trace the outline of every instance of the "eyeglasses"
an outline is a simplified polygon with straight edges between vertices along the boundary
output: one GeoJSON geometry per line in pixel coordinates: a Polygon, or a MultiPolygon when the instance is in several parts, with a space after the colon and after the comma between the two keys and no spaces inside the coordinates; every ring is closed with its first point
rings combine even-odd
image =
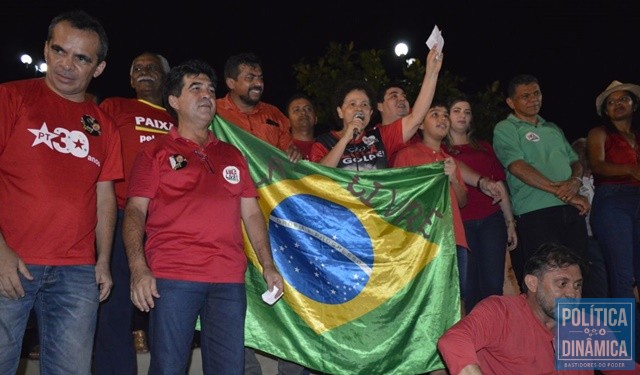
{"type": "Polygon", "coordinates": [[[618,104],[618,103],[627,104],[632,104],[633,101],[631,97],[627,95],[624,95],[617,99],[610,99],[606,102],[608,106],[612,106],[618,104]]]}
{"type": "Polygon", "coordinates": [[[209,173],[213,174],[215,173],[215,169],[211,164],[206,154],[203,153],[198,150],[195,150],[194,153],[198,156],[205,166],[209,173]]]}

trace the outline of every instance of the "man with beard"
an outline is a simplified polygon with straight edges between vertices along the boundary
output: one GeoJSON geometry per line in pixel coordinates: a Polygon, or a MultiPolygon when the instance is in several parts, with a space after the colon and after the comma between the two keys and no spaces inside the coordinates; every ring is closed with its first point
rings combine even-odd
{"type": "MultiPolygon", "coordinates": [[[[298,148],[293,142],[288,118],[275,106],[261,101],[264,87],[264,81],[260,57],[252,53],[246,52],[231,56],[227,59],[224,69],[224,76],[228,91],[227,95],[216,100],[217,113],[221,118],[239,127],[253,135],[287,153],[290,161],[295,162],[299,160],[301,156],[298,148]]],[[[254,350],[250,348],[245,348],[245,374],[262,374],[261,366],[256,357],[254,350]]]]}
{"type": "MultiPolygon", "coordinates": [[[[570,248],[546,242],[529,259],[524,268],[524,292],[518,296],[492,296],[480,301],[468,315],[446,331],[437,343],[450,374],[556,374],[554,337],[556,321],[554,305],[557,298],[581,298],[582,292],[583,275],[586,265],[582,257],[570,248]]],[[[572,374],[594,374],[592,369],[571,371],[572,374]]]]}
{"type": "Polygon", "coordinates": [[[293,139],[290,132],[290,124],[288,118],[275,106],[261,101],[264,88],[264,78],[260,58],[252,53],[241,53],[230,57],[225,62],[224,76],[228,91],[227,95],[217,100],[217,114],[225,120],[241,128],[264,141],[286,152],[290,160],[294,162],[300,159],[299,149],[293,144],[293,139]]]}

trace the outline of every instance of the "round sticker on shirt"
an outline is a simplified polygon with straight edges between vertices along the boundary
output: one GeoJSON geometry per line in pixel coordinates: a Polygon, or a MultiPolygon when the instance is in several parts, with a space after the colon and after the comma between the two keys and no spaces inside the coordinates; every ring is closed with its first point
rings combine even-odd
{"type": "Polygon", "coordinates": [[[223,176],[226,181],[232,184],[238,184],[240,181],[240,177],[239,170],[237,167],[233,166],[229,166],[223,169],[223,176]]]}
{"type": "Polygon", "coordinates": [[[529,141],[533,142],[537,142],[541,139],[540,138],[536,133],[532,132],[528,132],[525,136],[525,138],[529,141]]]}
{"type": "Polygon", "coordinates": [[[186,158],[182,155],[178,154],[173,154],[175,155],[170,156],[169,161],[172,169],[174,170],[178,170],[183,168],[186,167],[186,166],[188,162],[186,158]]]}
{"type": "Polygon", "coordinates": [[[81,119],[81,121],[84,131],[93,136],[99,136],[101,133],[101,126],[96,119],[89,115],[83,115],[81,119]]]}

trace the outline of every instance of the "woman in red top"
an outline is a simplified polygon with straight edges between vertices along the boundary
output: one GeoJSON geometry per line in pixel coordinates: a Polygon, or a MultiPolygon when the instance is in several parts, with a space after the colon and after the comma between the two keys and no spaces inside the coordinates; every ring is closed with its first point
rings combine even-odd
{"type": "Polygon", "coordinates": [[[477,302],[491,295],[502,295],[503,291],[506,251],[514,250],[517,245],[517,235],[510,201],[504,181],[505,173],[489,142],[475,139],[472,135],[472,113],[470,101],[464,97],[458,97],[450,102],[449,113],[451,124],[447,137],[444,141],[448,153],[464,163],[484,177],[498,182],[502,187],[504,194],[499,204],[495,204],[493,199],[474,187],[468,190],[468,203],[461,210],[465,233],[470,250],[468,261],[468,271],[467,310],[470,311],[477,302]]]}
{"type": "Polygon", "coordinates": [[[593,233],[600,244],[606,261],[610,284],[611,298],[634,298],[634,282],[640,281],[640,155],[638,148],[639,130],[634,118],[640,99],[640,86],[613,81],[596,99],[596,108],[604,123],[590,130],[587,139],[587,147],[589,160],[594,177],[595,189],[590,220],[593,233]]]}

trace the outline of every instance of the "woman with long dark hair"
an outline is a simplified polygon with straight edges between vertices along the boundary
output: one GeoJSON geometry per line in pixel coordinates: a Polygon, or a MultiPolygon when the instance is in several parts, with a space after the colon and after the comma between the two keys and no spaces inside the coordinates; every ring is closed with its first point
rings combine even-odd
{"type": "Polygon", "coordinates": [[[451,124],[447,137],[444,141],[446,151],[457,160],[461,161],[484,177],[501,184],[504,194],[498,205],[493,198],[472,187],[468,189],[467,205],[461,211],[466,237],[471,251],[468,260],[468,272],[467,311],[470,311],[477,302],[491,295],[503,295],[503,289],[506,252],[515,249],[517,245],[516,223],[512,212],[510,200],[504,183],[505,172],[488,141],[476,139],[473,135],[471,102],[468,98],[461,96],[450,101],[449,112],[451,124]]]}

